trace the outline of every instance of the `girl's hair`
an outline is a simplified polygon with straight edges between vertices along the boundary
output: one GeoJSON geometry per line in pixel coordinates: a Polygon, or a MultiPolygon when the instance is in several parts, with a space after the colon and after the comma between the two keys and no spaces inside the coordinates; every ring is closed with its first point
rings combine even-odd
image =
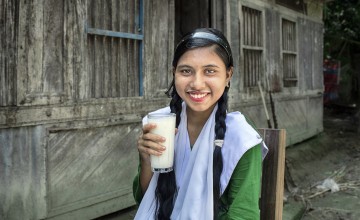
{"type": "MultiPolygon", "coordinates": [[[[178,44],[176,48],[172,65],[175,70],[179,60],[182,55],[190,49],[202,47],[209,47],[215,45],[215,51],[225,64],[228,72],[233,65],[233,59],[229,43],[223,34],[218,30],[210,28],[199,28],[186,35],[178,44]]],[[[159,177],[155,194],[156,196],[157,204],[155,216],[155,219],[170,219],[170,216],[174,207],[177,191],[176,180],[174,170],[173,172],[160,174],[159,177]]],[[[214,218],[217,218],[220,204],[220,178],[223,166],[221,147],[215,146],[213,157],[213,184],[214,206],[214,218]]],[[[215,117],[215,139],[223,140],[225,136],[226,128],[225,120],[226,116],[228,96],[227,95],[229,87],[226,87],[223,94],[218,101],[218,108],[215,117]]],[[[173,80],[169,88],[166,93],[171,98],[170,106],[171,112],[176,113],[176,127],[178,127],[181,119],[180,116],[182,109],[182,99],[178,94],[175,87],[174,77],[173,80]]]]}

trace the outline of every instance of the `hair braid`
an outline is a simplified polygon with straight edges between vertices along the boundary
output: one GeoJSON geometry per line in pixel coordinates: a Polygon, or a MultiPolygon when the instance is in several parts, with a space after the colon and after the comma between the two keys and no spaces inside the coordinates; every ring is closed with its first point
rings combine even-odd
{"type": "MultiPolygon", "coordinates": [[[[216,146],[215,147],[213,155],[213,186],[214,208],[214,219],[216,219],[217,218],[220,206],[220,179],[223,167],[223,164],[221,148],[222,147],[216,146]]],[[[226,87],[224,92],[220,99],[218,101],[218,108],[215,117],[215,139],[224,140],[226,129],[226,123],[225,123],[227,107],[227,98],[228,100],[227,93],[229,88],[227,87],[226,87]]]]}
{"type": "MultiPolygon", "coordinates": [[[[177,193],[176,179],[175,172],[171,170],[171,172],[159,174],[157,186],[155,192],[157,202],[156,208],[155,219],[162,220],[170,220],[170,217],[173,210],[174,206],[175,197],[177,193]]],[[[182,100],[177,93],[175,89],[171,93],[172,99],[170,105],[171,112],[176,114],[176,127],[178,127],[180,120],[180,116],[182,109],[182,100]]]]}

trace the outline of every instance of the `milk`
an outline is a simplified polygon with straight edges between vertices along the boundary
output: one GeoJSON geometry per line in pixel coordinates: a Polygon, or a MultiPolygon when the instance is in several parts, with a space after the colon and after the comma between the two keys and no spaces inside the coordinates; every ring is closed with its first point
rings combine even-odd
{"type": "Polygon", "coordinates": [[[153,113],[148,115],[148,123],[154,123],[158,126],[150,131],[152,133],[157,134],[165,138],[165,142],[160,143],[166,147],[161,156],[150,155],[151,165],[153,172],[161,172],[159,173],[169,172],[173,170],[174,155],[174,149],[175,127],[176,115],[172,113],[153,113]]]}

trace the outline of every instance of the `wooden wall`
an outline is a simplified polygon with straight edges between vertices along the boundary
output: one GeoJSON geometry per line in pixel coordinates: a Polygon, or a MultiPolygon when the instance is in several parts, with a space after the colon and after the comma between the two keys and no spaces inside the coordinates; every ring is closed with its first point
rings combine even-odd
{"type": "MultiPolygon", "coordinates": [[[[175,0],[144,1],[144,23],[141,32],[143,36],[143,41],[94,36],[87,33],[89,27],[112,29],[137,34],[139,30],[136,23],[122,23],[116,18],[125,15],[118,11],[125,9],[128,18],[135,17],[139,13],[135,8],[139,1],[125,1],[107,0],[108,7],[101,1],[88,0],[62,1],[48,0],[21,1],[0,0],[0,88],[0,205],[0,219],[91,219],[133,205],[131,184],[138,165],[136,138],[141,133],[141,118],[148,112],[167,105],[170,100],[163,95],[172,77],[171,65],[175,35],[175,0]],[[142,83],[135,63],[142,58],[142,83]],[[143,87],[143,95],[139,94],[141,83],[143,87]],[[138,50],[143,45],[143,51],[138,50]]],[[[210,24],[224,31],[231,43],[235,60],[235,71],[230,90],[230,109],[244,112],[260,127],[266,127],[265,114],[257,88],[244,88],[244,78],[242,43],[241,9],[243,5],[260,10],[263,21],[263,84],[268,76],[273,91],[279,127],[287,129],[288,145],[301,141],[322,131],[322,23],[318,17],[307,16],[275,4],[273,0],[261,1],[230,0],[225,2],[211,1],[208,6],[211,13],[210,24]],[[280,29],[282,17],[297,23],[297,50],[298,79],[296,87],[284,88],[282,81],[281,38],[280,29]]],[[[270,105],[267,97],[268,110],[270,105]]]]}
{"type": "Polygon", "coordinates": [[[148,112],[166,105],[169,101],[163,93],[168,86],[171,75],[170,61],[174,42],[167,39],[173,39],[174,15],[174,2],[166,0],[152,1],[144,1],[144,23],[142,29],[135,23],[119,24],[117,11],[106,8],[104,3],[127,12],[135,18],[139,18],[138,1],[120,1],[110,0],[101,2],[88,0],[64,1],[43,0],[27,1],[23,0],[17,1],[0,0],[0,19],[2,27],[0,31],[0,177],[0,219],[90,219],[123,209],[135,204],[132,194],[132,181],[137,171],[138,159],[136,140],[141,131],[141,119],[148,112]],[[142,41],[126,39],[112,39],[108,37],[98,37],[87,34],[87,27],[109,28],[128,33],[136,33],[140,30],[144,36],[142,41]],[[143,61],[143,82],[139,79],[139,66],[134,64],[138,62],[141,57],[143,61]],[[88,17],[92,14],[109,26],[96,26],[96,22],[88,17]],[[139,87],[142,82],[145,88],[141,97],[139,87]],[[144,47],[141,55],[139,46],[144,47]],[[88,11],[94,8],[98,11],[88,11]]]}
{"type": "MultiPolygon", "coordinates": [[[[244,61],[242,49],[245,48],[243,39],[244,31],[242,25],[242,7],[248,7],[260,11],[263,17],[263,30],[264,46],[262,49],[264,60],[264,70],[260,78],[261,83],[265,91],[271,89],[275,105],[275,111],[279,128],[287,128],[287,144],[289,145],[297,143],[323,131],[322,116],[323,107],[322,105],[323,83],[322,68],[323,24],[321,20],[318,16],[304,16],[304,14],[290,10],[286,10],[283,6],[275,5],[270,1],[248,1],[230,0],[225,7],[227,10],[225,32],[228,34],[233,51],[235,67],[230,92],[230,97],[229,101],[231,110],[240,110],[251,118],[255,122],[258,127],[267,127],[265,110],[261,102],[259,87],[248,88],[244,86],[245,76],[244,61]],[[297,81],[296,86],[290,87],[285,87],[282,79],[284,74],[283,64],[282,49],[281,23],[282,19],[293,21],[296,25],[297,69],[297,81]]],[[[271,109],[268,93],[266,95],[267,109],[271,118],[271,109]]]]}

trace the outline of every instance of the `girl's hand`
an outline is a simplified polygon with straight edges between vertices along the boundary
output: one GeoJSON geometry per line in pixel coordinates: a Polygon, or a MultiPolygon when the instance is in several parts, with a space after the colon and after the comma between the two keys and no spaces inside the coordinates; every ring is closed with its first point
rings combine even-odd
{"type": "MultiPolygon", "coordinates": [[[[151,171],[150,155],[161,155],[165,148],[162,144],[165,140],[165,138],[161,136],[150,133],[150,131],[156,127],[156,124],[147,124],[143,126],[143,130],[142,133],[138,139],[138,149],[140,156],[141,160],[140,183],[143,194],[145,194],[153,174],[152,169],[151,171]]],[[[174,136],[177,132],[177,128],[176,130],[174,136]]]]}
{"type": "Polygon", "coordinates": [[[150,123],[143,126],[143,130],[142,133],[138,139],[138,151],[139,151],[142,162],[146,162],[150,165],[150,155],[160,156],[165,149],[165,148],[162,144],[165,140],[165,138],[161,136],[154,134],[150,133],[150,131],[156,127],[156,124],[150,123]]]}

